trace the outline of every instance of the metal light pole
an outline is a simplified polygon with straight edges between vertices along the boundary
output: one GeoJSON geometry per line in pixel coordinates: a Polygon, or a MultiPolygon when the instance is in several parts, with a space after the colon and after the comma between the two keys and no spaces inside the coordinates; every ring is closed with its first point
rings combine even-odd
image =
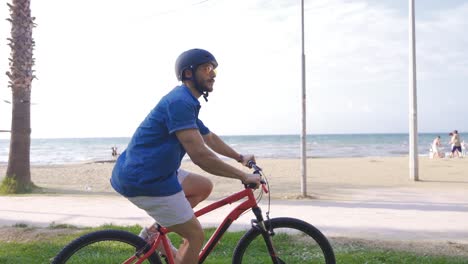
{"type": "Polygon", "coordinates": [[[304,0],[301,0],[301,15],[302,37],[302,98],[301,96],[302,102],[302,122],[301,145],[301,172],[302,176],[301,181],[301,191],[303,197],[307,196],[307,165],[306,138],[307,134],[306,133],[306,88],[305,65],[305,56],[304,33],[304,0]]]}
{"type": "Polygon", "coordinates": [[[415,7],[414,0],[409,0],[409,36],[410,40],[409,49],[409,171],[410,179],[414,181],[419,181],[418,168],[418,149],[417,144],[418,140],[417,119],[417,91],[416,70],[415,29],[415,7]]]}

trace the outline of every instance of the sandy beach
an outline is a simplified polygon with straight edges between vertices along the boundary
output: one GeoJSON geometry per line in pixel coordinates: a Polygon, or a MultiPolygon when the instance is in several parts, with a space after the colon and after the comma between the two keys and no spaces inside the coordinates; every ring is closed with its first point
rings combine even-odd
{"type": "MultiPolygon", "coordinates": [[[[388,199],[398,190],[406,193],[433,192],[441,195],[445,193],[465,193],[468,186],[468,158],[442,159],[430,159],[423,157],[419,158],[420,181],[416,182],[409,179],[408,157],[396,157],[374,158],[368,158],[320,158],[308,159],[307,184],[307,193],[311,198],[325,200],[388,199]]],[[[42,188],[42,192],[54,194],[93,194],[116,195],[109,183],[109,178],[114,164],[110,161],[101,163],[90,163],[67,165],[31,166],[31,176],[34,183],[42,188]]],[[[270,183],[272,198],[277,199],[298,199],[301,193],[301,172],[299,159],[258,159],[257,164],[262,167],[270,183]]],[[[214,199],[225,196],[243,187],[235,180],[209,175],[190,162],[184,162],[182,167],[187,170],[207,176],[214,182],[215,188],[210,198],[214,199]]],[[[1,178],[5,174],[6,166],[2,165],[0,169],[1,178]]],[[[235,166],[239,164],[231,163],[235,166]]]]}

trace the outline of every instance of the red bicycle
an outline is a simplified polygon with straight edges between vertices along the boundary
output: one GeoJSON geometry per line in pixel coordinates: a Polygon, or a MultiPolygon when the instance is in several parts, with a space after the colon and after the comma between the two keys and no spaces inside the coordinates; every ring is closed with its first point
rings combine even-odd
{"type": "MultiPolygon", "coordinates": [[[[232,264],[243,264],[274,263],[278,264],[289,263],[314,263],[335,264],[335,258],[333,250],[327,238],[316,228],[310,224],[298,219],[285,217],[269,219],[270,197],[268,195],[268,209],[265,220],[258,204],[263,194],[269,194],[268,182],[260,167],[251,161],[250,166],[256,173],[262,176],[261,187],[257,199],[254,195],[254,186],[245,185],[245,189],[213,203],[195,212],[196,217],[201,216],[224,206],[245,199],[231,211],[217,228],[205,245],[199,255],[199,263],[203,263],[218,243],[231,224],[245,212],[251,210],[256,218],[250,221],[252,228],[244,234],[233,251],[232,264]]],[[[167,235],[168,231],[165,227],[158,225],[158,233],[147,242],[131,232],[116,230],[107,230],[92,232],[76,239],[65,247],[61,251],[53,260],[52,264],[71,263],[152,263],[161,264],[161,256],[167,264],[173,264],[174,260],[170,248],[167,235]],[[161,242],[168,256],[162,256],[156,251],[161,242]]]]}

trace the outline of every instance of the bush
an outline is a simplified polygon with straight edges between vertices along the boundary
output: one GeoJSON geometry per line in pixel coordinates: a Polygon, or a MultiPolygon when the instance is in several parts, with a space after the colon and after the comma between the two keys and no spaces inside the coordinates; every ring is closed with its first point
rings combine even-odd
{"type": "Polygon", "coordinates": [[[27,193],[31,193],[38,186],[36,186],[31,182],[24,185],[25,186],[18,184],[18,183],[14,176],[12,177],[8,177],[8,176],[3,179],[3,180],[0,186],[0,194],[12,194],[27,193]]]}
{"type": "Polygon", "coordinates": [[[5,194],[12,194],[16,193],[17,187],[17,181],[12,177],[5,177],[3,180],[1,185],[0,186],[0,193],[5,194]]]}

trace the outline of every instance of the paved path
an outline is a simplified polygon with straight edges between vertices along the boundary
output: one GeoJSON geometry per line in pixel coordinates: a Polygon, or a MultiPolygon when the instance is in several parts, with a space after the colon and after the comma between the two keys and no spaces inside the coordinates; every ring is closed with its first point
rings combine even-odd
{"type": "MultiPolygon", "coordinates": [[[[468,243],[468,195],[464,193],[447,193],[440,195],[417,193],[405,193],[405,190],[387,190],[371,189],[361,193],[362,197],[357,196],[351,201],[295,200],[273,200],[271,207],[270,217],[288,216],[302,219],[316,226],[327,236],[341,236],[355,238],[390,240],[408,240],[468,243]]],[[[112,223],[120,225],[148,224],[152,221],[143,211],[137,208],[125,199],[117,196],[55,196],[42,195],[38,196],[24,196],[0,197],[0,226],[10,226],[20,222],[36,226],[47,226],[54,222],[59,225],[63,223],[80,226],[98,226],[104,224],[112,223]]],[[[216,226],[233,205],[199,218],[203,226],[208,227],[216,226]]],[[[253,215],[250,213],[243,215],[230,229],[235,230],[247,228],[253,215]]],[[[267,207],[263,200],[261,208],[265,211],[267,207]]]]}

